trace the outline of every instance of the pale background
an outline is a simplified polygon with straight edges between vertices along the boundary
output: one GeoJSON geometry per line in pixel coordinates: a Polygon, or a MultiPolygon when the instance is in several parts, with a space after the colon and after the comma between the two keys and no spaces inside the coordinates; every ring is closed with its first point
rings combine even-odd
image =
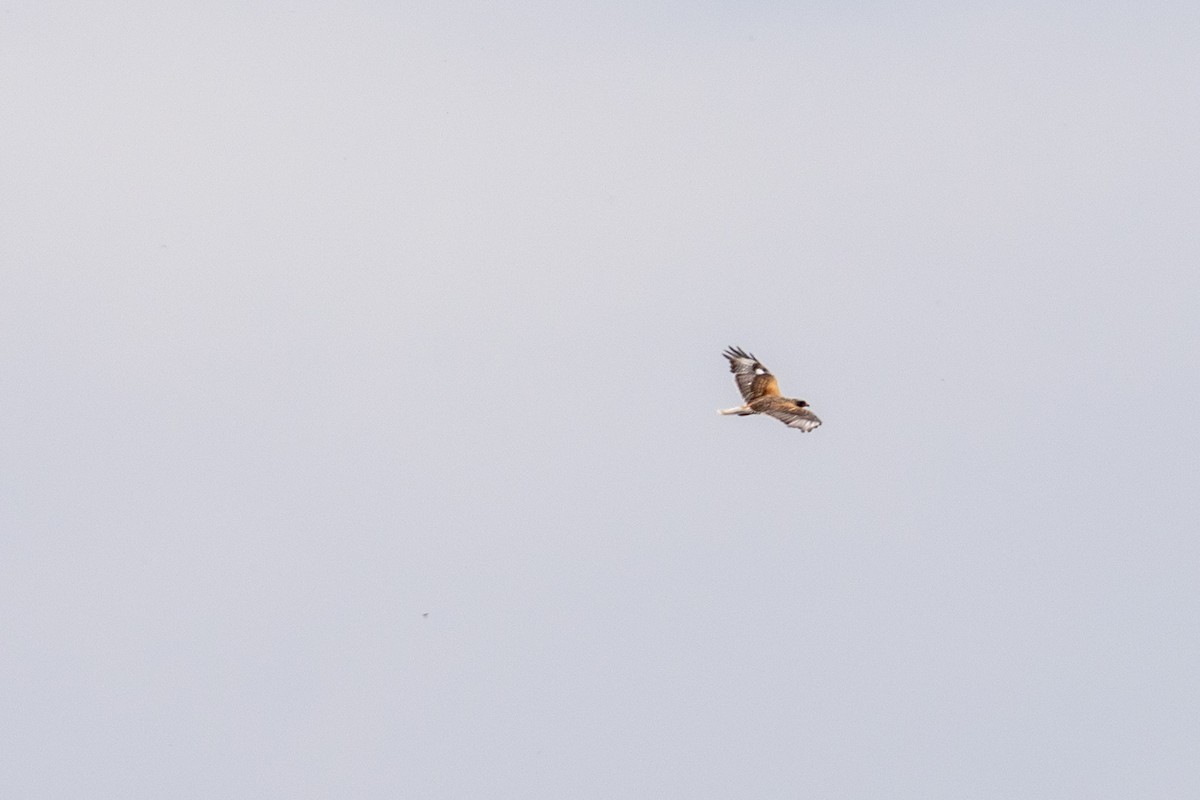
{"type": "Polygon", "coordinates": [[[1200,322],[1200,10],[1190,3],[464,3],[15,4],[0,5],[0,471],[0,795],[15,798],[1176,798],[1200,796],[1200,322]],[[755,352],[826,424],[807,436],[766,418],[718,418],[739,400],[720,350],[733,343],[755,352]]]}

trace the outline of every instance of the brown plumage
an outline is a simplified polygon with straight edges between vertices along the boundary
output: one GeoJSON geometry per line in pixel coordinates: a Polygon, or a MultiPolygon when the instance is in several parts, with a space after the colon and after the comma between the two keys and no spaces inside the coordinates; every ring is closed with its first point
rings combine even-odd
{"type": "Polygon", "coordinates": [[[745,404],[736,408],[720,410],[719,414],[744,416],[755,414],[765,414],[780,420],[790,427],[806,432],[814,430],[821,425],[821,420],[810,410],[806,401],[781,396],[775,376],[754,356],[739,348],[731,347],[722,354],[729,360],[730,367],[745,404]]]}

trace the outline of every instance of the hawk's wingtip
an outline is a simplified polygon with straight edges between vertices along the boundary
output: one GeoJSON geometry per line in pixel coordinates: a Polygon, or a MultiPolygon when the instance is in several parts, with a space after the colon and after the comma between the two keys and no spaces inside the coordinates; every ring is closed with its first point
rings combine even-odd
{"type": "Polygon", "coordinates": [[[730,346],[722,353],[726,358],[731,360],[740,359],[747,359],[756,362],[758,361],[757,357],[738,346],[730,346]]]}

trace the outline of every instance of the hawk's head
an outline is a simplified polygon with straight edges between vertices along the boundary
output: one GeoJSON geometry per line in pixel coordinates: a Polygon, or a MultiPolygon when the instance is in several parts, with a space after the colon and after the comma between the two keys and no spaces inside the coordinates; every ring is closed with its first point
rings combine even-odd
{"type": "Polygon", "coordinates": [[[797,406],[803,408],[809,407],[809,403],[807,401],[800,399],[793,399],[792,402],[797,406]]]}

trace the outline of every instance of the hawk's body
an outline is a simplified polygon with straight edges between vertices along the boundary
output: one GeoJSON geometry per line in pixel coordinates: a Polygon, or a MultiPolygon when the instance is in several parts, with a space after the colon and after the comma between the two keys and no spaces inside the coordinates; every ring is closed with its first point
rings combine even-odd
{"type": "Polygon", "coordinates": [[[723,354],[728,360],[740,392],[745,402],[743,406],[718,411],[721,415],[741,415],[766,414],[804,432],[810,432],[821,425],[821,420],[811,412],[806,401],[781,396],[776,378],[752,355],[738,348],[731,347],[723,354]]]}

